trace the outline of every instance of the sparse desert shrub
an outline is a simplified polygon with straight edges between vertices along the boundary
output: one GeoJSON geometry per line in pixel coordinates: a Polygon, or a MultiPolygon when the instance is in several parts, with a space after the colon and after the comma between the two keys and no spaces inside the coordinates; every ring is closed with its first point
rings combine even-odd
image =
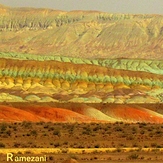
{"type": "Polygon", "coordinates": [[[61,136],[61,134],[59,130],[55,130],[53,133],[53,135],[61,136]]]}
{"type": "Polygon", "coordinates": [[[132,132],[133,134],[137,133],[137,128],[135,127],[132,128],[132,132]]]}
{"type": "Polygon", "coordinates": [[[130,135],[126,137],[126,140],[134,140],[136,138],[134,136],[130,135]]]}
{"type": "Polygon", "coordinates": [[[120,136],[121,138],[125,138],[129,135],[127,133],[123,132],[122,133],[120,136]]]}
{"type": "Polygon", "coordinates": [[[28,128],[32,128],[32,126],[31,122],[23,121],[22,124],[23,127],[28,128]]]}
{"type": "Polygon", "coordinates": [[[156,148],[162,148],[163,146],[161,145],[157,145],[156,148]]]}
{"type": "Polygon", "coordinates": [[[110,157],[108,157],[107,160],[112,160],[112,158],[110,157]]]}
{"type": "MultiPolygon", "coordinates": [[[[84,148],[84,145],[81,144],[76,147],[78,148],[84,148]]],[[[72,145],[72,147],[73,147],[73,146],[72,145]]]]}
{"type": "Polygon", "coordinates": [[[114,131],[123,131],[123,130],[120,126],[116,126],[115,128],[114,126],[114,131]]]}
{"type": "Polygon", "coordinates": [[[40,121],[42,122],[37,122],[36,125],[42,125],[46,122],[40,121]]]}
{"type": "Polygon", "coordinates": [[[94,156],[95,161],[97,158],[98,160],[97,156],[94,156]]]}
{"type": "Polygon", "coordinates": [[[129,155],[128,158],[128,159],[133,160],[134,159],[138,159],[139,155],[135,153],[133,153],[129,155]]]}
{"type": "Polygon", "coordinates": [[[13,126],[13,130],[16,131],[17,131],[17,130],[16,126],[13,126]]]}
{"type": "Polygon", "coordinates": [[[42,136],[47,136],[47,134],[45,133],[43,133],[42,136]]]}
{"type": "Polygon", "coordinates": [[[139,124],[139,128],[144,128],[147,124],[143,122],[139,124]]]}
{"type": "Polygon", "coordinates": [[[1,142],[0,143],[0,148],[5,148],[5,144],[1,142]]]}
{"type": "Polygon", "coordinates": [[[148,136],[152,138],[154,135],[153,133],[149,133],[148,136]]]}
{"type": "Polygon", "coordinates": [[[32,145],[34,143],[31,141],[29,141],[28,144],[32,145]]]}
{"type": "Polygon", "coordinates": [[[54,131],[54,127],[50,127],[48,131],[54,131]]]}
{"type": "Polygon", "coordinates": [[[54,160],[53,156],[49,156],[49,160],[54,160]]]}
{"type": "Polygon", "coordinates": [[[50,125],[46,124],[44,126],[45,129],[49,128],[49,126],[50,125]]]}
{"type": "Polygon", "coordinates": [[[7,124],[6,123],[2,123],[0,127],[1,129],[0,128],[1,132],[2,132],[6,131],[7,127],[7,124]]]}
{"type": "Polygon", "coordinates": [[[98,148],[101,146],[98,144],[97,144],[93,147],[98,148]]]}
{"type": "Polygon", "coordinates": [[[106,133],[107,135],[111,135],[113,133],[111,131],[107,131],[106,133]]]}
{"type": "Polygon", "coordinates": [[[141,130],[140,133],[141,134],[143,135],[145,132],[144,130],[141,130]]]}
{"type": "Polygon", "coordinates": [[[6,133],[8,136],[11,136],[11,131],[9,130],[7,130],[6,133]]]}
{"type": "Polygon", "coordinates": [[[116,125],[121,123],[117,121],[115,123],[116,125]]]}
{"type": "Polygon", "coordinates": [[[153,129],[154,128],[148,128],[148,130],[150,133],[153,129]]]}
{"type": "Polygon", "coordinates": [[[72,127],[70,127],[69,131],[68,129],[69,134],[72,134],[74,130],[74,129],[73,125],[72,127]]]}
{"type": "Polygon", "coordinates": [[[123,147],[126,146],[122,143],[119,143],[118,145],[119,147],[123,147]]]}
{"type": "Polygon", "coordinates": [[[12,127],[12,125],[7,126],[11,129],[12,127]]]}
{"type": "Polygon", "coordinates": [[[66,142],[63,142],[63,145],[68,145],[68,141],[64,141],[66,142]]]}
{"type": "Polygon", "coordinates": [[[93,154],[97,154],[98,152],[99,151],[95,150],[91,153],[93,154]]]}
{"type": "Polygon", "coordinates": [[[161,130],[157,130],[155,133],[159,135],[160,134],[162,134],[162,131],[161,130]]]}
{"type": "Polygon", "coordinates": [[[14,142],[14,143],[13,147],[18,148],[19,148],[21,144],[17,142],[14,142]]]}
{"type": "Polygon", "coordinates": [[[101,127],[100,126],[96,126],[93,130],[93,131],[97,131],[101,129],[101,127]]]}
{"type": "Polygon", "coordinates": [[[134,147],[138,147],[138,145],[135,141],[135,144],[134,142],[132,146],[134,147]]]}
{"type": "Polygon", "coordinates": [[[84,129],[83,134],[90,135],[92,132],[91,128],[88,126],[89,127],[84,127],[84,129]]]}
{"type": "Polygon", "coordinates": [[[142,160],[144,160],[145,157],[143,156],[139,158],[142,160]]]}
{"type": "Polygon", "coordinates": [[[73,159],[78,160],[78,157],[76,155],[72,154],[69,156],[72,160],[73,159]]]}
{"type": "Polygon", "coordinates": [[[156,148],[157,147],[157,143],[151,143],[151,147],[154,148],[156,148]]]}
{"type": "Polygon", "coordinates": [[[60,145],[59,141],[58,143],[57,141],[54,145],[54,147],[59,147],[60,145]]]}
{"type": "Polygon", "coordinates": [[[32,145],[31,148],[39,148],[35,145],[32,145]]]}
{"type": "Polygon", "coordinates": [[[118,149],[117,147],[116,152],[121,152],[122,151],[119,147],[118,149]]]}
{"type": "Polygon", "coordinates": [[[30,133],[27,133],[26,136],[31,136],[30,133]]]}
{"type": "Polygon", "coordinates": [[[82,134],[86,135],[90,135],[90,132],[88,131],[83,131],[82,134]]]}
{"type": "Polygon", "coordinates": [[[35,136],[37,136],[37,131],[36,130],[32,130],[30,133],[30,135],[35,136]]]}
{"type": "Polygon", "coordinates": [[[62,148],[61,151],[63,153],[68,153],[68,149],[66,148],[62,148]]]}

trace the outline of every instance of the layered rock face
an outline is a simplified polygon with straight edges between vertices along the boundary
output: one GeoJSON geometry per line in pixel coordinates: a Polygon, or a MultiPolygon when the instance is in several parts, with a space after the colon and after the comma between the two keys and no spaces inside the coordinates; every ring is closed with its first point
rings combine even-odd
{"type": "MultiPolygon", "coordinates": [[[[46,60],[42,61],[32,60],[26,60],[12,59],[0,58],[0,91],[1,89],[0,100],[3,101],[28,101],[47,102],[51,101],[70,102],[80,102],[89,103],[93,102],[97,103],[99,102],[110,103],[149,103],[162,102],[163,78],[161,68],[158,72],[159,67],[163,64],[161,61],[152,61],[156,63],[155,63],[144,61],[144,64],[141,60],[139,63],[140,66],[145,64],[148,65],[148,69],[141,69],[141,71],[136,71],[134,66],[129,67],[134,70],[128,70],[120,68],[123,64],[123,62],[129,64],[135,61],[127,60],[129,62],[118,59],[119,65],[111,64],[105,60],[89,60],[89,63],[90,64],[83,63],[88,60],[73,59],[77,62],[73,63],[70,58],[59,59],[66,61],[46,60]],[[145,71],[156,71],[159,73],[157,74],[145,71]],[[156,65],[157,62],[159,66],[154,68],[150,65],[156,65]],[[108,63],[108,64],[101,66],[104,63],[108,63]],[[110,67],[108,65],[113,65],[110,67]],[[118,68],[111,68],[116,67],[118,68]]],[[[117,60],[113,60],[114,63],[117,60]]]]}
{"type": "Polygon", "coordinates": [[[163,112],[161,108],[154,110],[149,109],[147,103],[154,104],[163,102],[163,62],[162,58],[163,50],[163,15],[143,15],[113,14],[91,11],[74,11],[70,12],[58,11],[47,9],[19,8],[11,8],[0,5],[0,103],[0,122],[30,121],[34,122],[38,121],[67,122],[114,122],[118,121],[131,122],[140,122],[163,123],[163,112]],[[146,104],[148,107],[142,107],[135,105],[131,106],[130,104],[139,104],[141,103],[146,104]],[[113,106],[113,104],[123,104],[117,106],[113,106]]]}
{"type": "Polygon", "coordinates": [[[91,58],[115,58],[124,57],[129,58],[162,59],[163,47],[163,15],[141,15],[119,14],[113,14],[91,11],[76,11],[68,12],[46,9],[20,8],[12,8],[0,6],[0,38],[1,42],[0,46],[0,50],[4,52],[17,52],[35,54],[39,55],[40,54],[56,55],[91,58]]]}
{"type": "Polygon", "coordinates": [[[153,110],[147,109],[149,105],[144,106],[132,104],[128,105],[124,104],[119,105],[115,104],[91,104],[69,103],[56,103],[51,103],[16,103],[4,104],[4,103],[0,105],[1,110],[0,113],[0,122],[21,122],[25,121],[36,122],[42,121],[43,122],[81,122],[88,123],[92,122],[105,123],[125,122],[130,123],[138,123],[136,122],[145,123],[163,123],[163,115],[156,109],[157,105],[152,107],[153,110]]]}

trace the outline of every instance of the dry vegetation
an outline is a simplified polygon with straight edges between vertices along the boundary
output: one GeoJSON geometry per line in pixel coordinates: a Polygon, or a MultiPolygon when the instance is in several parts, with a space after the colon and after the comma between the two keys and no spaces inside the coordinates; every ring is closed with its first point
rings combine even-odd
{"type": "MultiPolygon", "coordinates": [[[[109,160],[116,161],[128,161],[135,160],[139,162],[139,163],[148,160],[155,161],[155,163],[163,160],[162,153],[163,143],[163,124],[151,124],[141,123],[131,124],[119,122],[115,123],[50,123],[52,122],[47,123],[43,122],[33,123],[25,121],[21,123],[0,123],[0,148],[5,150],[6,149],[13,149],[21,155],[22,153],[21,148],[28,150],[23,154],[26,155],[33,154],[32,149],[34,152],[36,147],[37,149],[46,148],[43,152],[47,152],[48,162],[55,162],[59,163],[69,157],[77,159],[80,162],[95,162],[100,160],[104,162],[109,160]]],[[[5,154],[0,154],[3,156],[1,160],[6,158],[5,154]]]]}

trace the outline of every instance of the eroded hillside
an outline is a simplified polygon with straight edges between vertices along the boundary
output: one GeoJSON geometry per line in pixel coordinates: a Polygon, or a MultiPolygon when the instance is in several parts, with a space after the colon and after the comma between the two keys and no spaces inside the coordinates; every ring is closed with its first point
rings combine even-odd
{"type": "Polygon", "coordinates": [[[88,123],[93,122],[113,123],[118,122],[135,123],[139,122],[142,123],[163,123],[163,114],[157,109],[158,105],[154,106],[154,105],[149,106],[148,104],[144,104],[144,106],[137,104],[127,104],[129,105],[123,104],[91,104],[69,103],[26,103],[24,106],[24,103],[17,103],[1,103],[0,106],[1,110],[0,113],[0,122],[21,122],[25,121],[36,122],[42,121],[41,122],[84,122],[88,123]]]}
{"type": "Polygon", "coordinates": [[[104,13],[95,11],[73,11],[69,12],[46,9],[22,8],[13,8],[0,6],[0,38],[1,42],[0,47],[0,51],[5,52],[16,52],[36,54],[42,54],[57,55],[90,58],[120,58],[118,57],[135,58],[162,59],[163,47],[163,15],[141,15],[119,14],[104,13]]]}
{"type": "Polygon", "coordinates": [[[163,112],[161,107],[157,108],[151,108],[155,103],[162,106],[163,98],[163,17],[162,15],[140,15],[104,13],[96,11],[73,11],[69,12],[47,9],[23,8],[12,8],[0,5],[0,101],[3,105],[0,105],[0,122],[15,122],[30,121],[34,122],[39,121],[50,122],[114,122],[118,121],[129,122],[163,123],[163,112]],[[139,104],[148,105],[144,107],[139,104]]]}
{"type": "MultiPolygon", "coordinates": [[[[89,60],[90,64],[82,63],[75,63],[69,60],[69,58],[63,58],[67,61],[46,60],[42,61],[30,60],[25,60],[1,58],[0,61],[0,101],[20,102],[23,101],[25,102],[30,101],[44,102],[57,101],[62,102],[97,103],[101,102],[108,103],[149,103],[162,102],[163,77],[162,75],[143,71],[127,70],[105,66],[98,65],[98,60],[89,60]]],[[[154,65],[149,62],[148,66],[154,65]]],[[[81,61],[77,59],[72,61],[81,61]]],[[[130,60],[127,61],[130,63],[130,60]]],[[[148,63],[146,60],[146,64],[148,63]]]]}

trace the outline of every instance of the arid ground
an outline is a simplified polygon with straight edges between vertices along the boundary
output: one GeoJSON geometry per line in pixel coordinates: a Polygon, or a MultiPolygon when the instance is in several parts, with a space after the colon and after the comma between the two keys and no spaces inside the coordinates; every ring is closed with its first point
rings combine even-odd
{"type": "Polygon", "coordinates": [[[68,158],[73,158],[82,163],[93,162],[101,162],[103,163],[108,161],[113,162],[156,162],[154,163],[163,161],[163,124],[157,124],[135,123],[135,124],[119,122],[115,123],[57,123],[47,122],[49,123],[41,122],[33,123],[25,121],[21,123],[0,123],[0,142],[1,150],[0,148],[1,161],[5,162],[6,156],[6,152],[12,152],[16,154],[21,156],[22,154],[27,156],[32,155],[39,155],[46,154],[49,162],[54,162],[59,163],[68,158]]]}

